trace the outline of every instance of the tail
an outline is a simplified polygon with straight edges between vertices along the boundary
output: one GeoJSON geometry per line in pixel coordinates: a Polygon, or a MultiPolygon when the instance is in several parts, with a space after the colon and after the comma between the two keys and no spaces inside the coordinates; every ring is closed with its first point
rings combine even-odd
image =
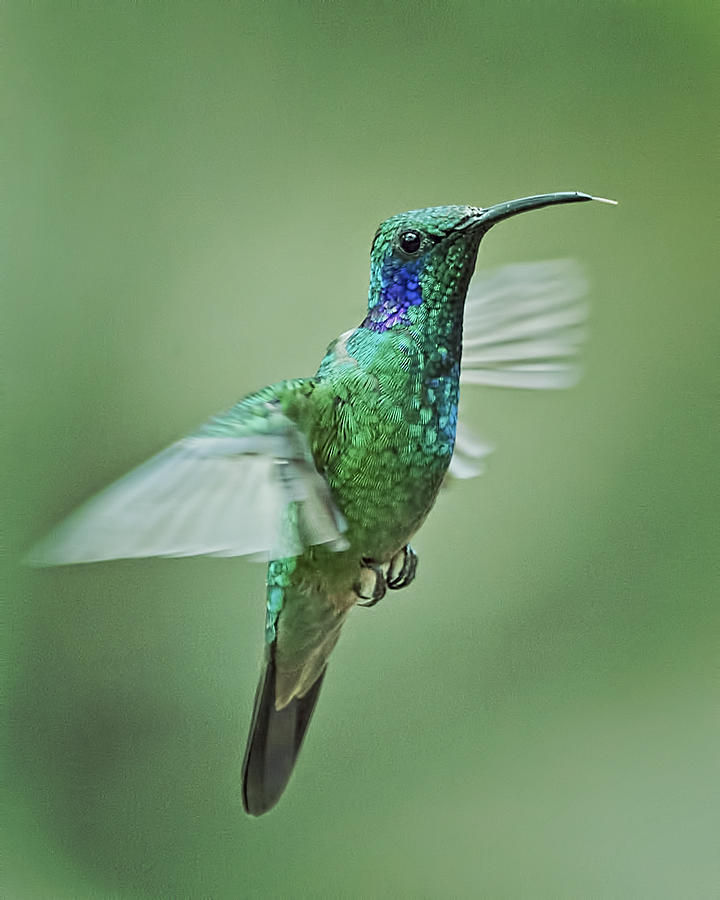
{"type": "Polygon", "coordinates": [[[276,686],[275,642],[268,649],[266,663],[257,688],[253,714],[243,765],[243,804],[247,813],[256,816],[266,813],[278,802],[288,783],[300,751],[305,733],[315,707],[326,670],[324,669],[304,696],[294,698],[280,710],[275,708],[276,686]]]}

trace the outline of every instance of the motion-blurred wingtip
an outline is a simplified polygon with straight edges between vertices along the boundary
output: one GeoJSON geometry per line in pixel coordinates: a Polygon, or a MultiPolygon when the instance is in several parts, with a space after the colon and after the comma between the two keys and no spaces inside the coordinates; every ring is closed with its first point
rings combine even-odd
{"type": "Polygon", "coordinates": [[[31,568],[46,568],[63,563],[52,559],[52,552],[48,552],[45,540],[41,540],[30,548],[21,558],[20,561],[23,566],[31,568]]]}

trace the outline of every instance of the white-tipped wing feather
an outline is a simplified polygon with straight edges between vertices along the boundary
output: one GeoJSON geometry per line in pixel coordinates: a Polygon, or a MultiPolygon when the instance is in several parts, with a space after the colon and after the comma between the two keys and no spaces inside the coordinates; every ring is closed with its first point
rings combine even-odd
{"type": "Polygon", "coordinates": [[[465,479],[474,477],[483,473],[485,469],[484,459],[493,452],[493,446],[474,435],[460,420],[457,426],[454,450],[448,470],[449,474],[459,479],[465,479]]]}
{"type": "Polygon", "coordinates": [[[249,418],[236,414],[241,404],[194,436],[176,442],[84,503],[29,552],[27,563],[42,566],[135,557],[212,555],[217,556],[253,555],[263,559],[295,555],[307,544],[332,543],[339,549],[345,544],[341,534],[346,524],[332,502],[326,482],[313,467],[305,440],[293,423],[266,403],[260,414],[255,406],[249,418]],[[265,433],[241,434],[259,428],[265,433]]]}
{"type": "MultiPolygon", "coordinates": [[[[585,301],[587,282],[579,266],[573,260],[554,260],[542,262],[510,265],[486,274],[479,274],[472,280],[465,307],[461,383],[496,387],[530,389],[560,389],[576,384],[580,374],[578,356],[587,333],[588,305],[585,301]]],[[[456,478],[469,478],[484,471],[484,459],[493,450],[490,445],[472,435],[461,415],[453,458],[449,470],[456,478]]]]}
{"type": "Polygon", "coordinates": [[[553,260],[544,262],[510,265],[486,275],[476,276],[471,285],[465,309],[461,382],[481,385],[535,389],[565,388],[575,383],[579,377],[578,355],[585,338],[588,306],[584,299],[587,283],[578,265],[570,260],[553,260]]]}

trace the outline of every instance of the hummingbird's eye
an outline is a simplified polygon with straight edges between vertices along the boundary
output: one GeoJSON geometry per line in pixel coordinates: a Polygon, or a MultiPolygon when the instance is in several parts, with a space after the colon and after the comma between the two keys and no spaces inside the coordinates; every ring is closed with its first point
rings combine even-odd
{"type": "Polygon", "coordinates": [[[422,241],[422,235],[418,231],[412,230],[408,230],[401,233],[399,237],[399,245],[402,250],[409,255],[415,254],[420,248],[422,241]]]}

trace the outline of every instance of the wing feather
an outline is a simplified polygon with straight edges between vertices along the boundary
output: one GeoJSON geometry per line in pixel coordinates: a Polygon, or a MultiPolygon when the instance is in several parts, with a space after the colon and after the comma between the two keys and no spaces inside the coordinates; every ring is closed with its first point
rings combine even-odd
{"type": "MultiPolygon", "coordinates": [[[[588,305],[585,300],[587,282],[579,266],[573,260],[559,260],[510,265],[474,278],[465,305],[462,364],[460,378],[462,384],[535,390],[567,388],[576,383],[580,375],[579,355],[587,334],[588,305]]],[[[472,435],[461,408],[454,452],[449,469],[450,474],[458,478],[468,478],[483,473],[485,459],[492,451],[492,446],[472,435]]]]}
{"type": "Polygon", "coordinates": [[[581,373],[577,359],[585,337],[589,308],[584,299],[587,283],[578,265],[571,260],[554,260],[543,262],[511,265],[474,280],[466,302],[461,383],[530,389],[561,389],[575,383],[581,373]]]}
{"type": "Polygon", "coordinates": [[[307,443],[297,427],[267,400],[267,389],[254,403],[250,397],[190,437],[178,441],[86,501],[33,548],[25,559],[30,565],[45,566],[135,557],[212,555],[217,556],[249,555],[265,559],[298,554],[307,544],[330,543],[339,549],[343,546],[344,519],[332,502],[327,483],[314,466],[307,443]]]}

